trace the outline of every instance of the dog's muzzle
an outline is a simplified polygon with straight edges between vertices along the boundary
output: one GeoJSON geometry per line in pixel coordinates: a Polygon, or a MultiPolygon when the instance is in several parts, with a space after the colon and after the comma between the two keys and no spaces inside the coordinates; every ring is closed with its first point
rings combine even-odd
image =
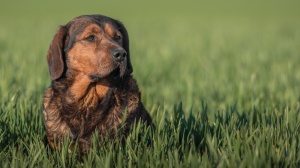
{"type": "Polygon", "coordinates": [[[123,48],[119,48],[112,50],[111,55],[114,59],[115,61],[120,62],[124,61],[126,59],[127,53],[123,48]]]}

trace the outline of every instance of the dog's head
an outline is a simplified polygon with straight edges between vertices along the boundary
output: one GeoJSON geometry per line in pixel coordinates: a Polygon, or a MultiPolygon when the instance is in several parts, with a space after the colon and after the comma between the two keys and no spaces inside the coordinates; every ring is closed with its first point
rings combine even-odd
{"type": "Polygon", "coordinates": [[[89,76],[91,80],[99,80],[110,77],[120,77],[131,74],[133,70],[130,60],[129,43],[128,35],[127,31],[121,22],[105,16],[99,15],[83,15],[75,18],[65,25],[59,27],[52,41],[47,54],[47,58],[51,79],[56,80],[64,76],[67,71],[71,70],[82,73],[89,76]]]}

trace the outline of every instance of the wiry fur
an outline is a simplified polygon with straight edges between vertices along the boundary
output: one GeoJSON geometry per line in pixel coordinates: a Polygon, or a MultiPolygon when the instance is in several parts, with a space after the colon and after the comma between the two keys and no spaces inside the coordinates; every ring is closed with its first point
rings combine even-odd
{"type": "Polygon", "coordinates": [[[43,105],[43,112],[45,123],[47,138],[51,148],[56,148],[56,142],[61,142],[65,136],[69,136],[74,142],[77,141],[82,152],[86,152],[90,144],[93,133],[97,132],[99,136],[106,137],[108,132],[112,139],[115,135],[115,130],[120,128],[123,116],[126,110],[124,131],[125,137],[129,133],[130,128],[135,121],[142,120],[149,125],[153,124],[151,118],[141,102],[141,95],[136,82],[131,75],[132,69],[129,56],[129,44],[127,32],[123,25],[117,21],[101,15],[90,15],[76,18],[63,27],[60,27],[53,40],[49,49],[47,57],[49,66],[49,69],[52,80],[51,86],[45,90],[43,105]],[[82,42],[82,45],[76,44],[81,34],[88,25],[95,23],[99,25],[109,23],[114,26],[118,26],[114,31],[119,30],[125,38],[121,44],[114,42],[106,36],[101,36],[101,42],[93,44],[93,43],[82,42]],[[112,70],[103,68],[99,72],[94,69],[98,69],[91,64],[84,64],[81,58],[84,48],[89,45],[97,45],[96,50],[85,53],[90,57],[84,59],[93,59],[98,60],[98,57],[103,57],[103,60],[108,60],[118,70],[122,66],[127,68],[125,74],[118,77],[111,77],[112,70]],[[110,50],[117,46],[124,48],[127,53],[126,63],[117,64],[109,58],[110,50]],[[106,77],[94,79],[90,76],[101,72],[106,73],[106,77]],[[105,48],[101,46],[104,40],[108,40],[105,48]],[[73,30],[76,26],[80,29],[73,30]],[[76,62],[72,60],[78,59],[76,62]]]}

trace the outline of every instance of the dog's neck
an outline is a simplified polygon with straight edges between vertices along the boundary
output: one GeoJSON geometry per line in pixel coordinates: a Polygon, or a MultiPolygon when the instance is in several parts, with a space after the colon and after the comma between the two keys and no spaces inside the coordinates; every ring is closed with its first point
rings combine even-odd
{"type": "MultiPolygon", "coordinates": [[[[68,106],[74,106],[72,107],[80,111],[79,107],[84,108],[90,107],[91,108],[96,108],[96,106],[108,97],[114,96],[114,92],[118,91],[119,92],[123,92],[124,90],[128,90],[126,82],[132,81],[135,91],[139,95],[138,89],[134,81],[131,80],[131,76],[126,76],[121,79],[117,81],[113,81],[106,79],[102,79],[96,81],[92,79],[87,75],[81,72],[68,70],[65,77],[64,77],[58,81],[53,81],[52,86],[55,91],[53,91],[64,95],[63,98],[62,103],[68,106]],[[78,108],[74,107],[78,105],[78,108]]],[[[119,99],[118,97],[114,99],[119,99]]]]}
{"type": "Polygon", "coordinates": [[[107,80],[103,80],[96,82],[95,82],[89,78],[90,77],[84,74],[80,73],[75,76],[74,81],[70,87],[68,89],[68,93],[72,98],[73,100],[78,101],[84,98],[87,98],[91,96],[94,98],[99,98],[97,99],[102,100],[107,94],[110,88],[109,84],[107,80]]]}

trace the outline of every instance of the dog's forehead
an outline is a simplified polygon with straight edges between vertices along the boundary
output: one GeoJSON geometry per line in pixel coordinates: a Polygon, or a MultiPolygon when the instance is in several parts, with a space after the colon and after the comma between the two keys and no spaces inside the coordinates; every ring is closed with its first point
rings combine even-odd
{"type": "Polygon", "coordinates": [[[111,31],[113,29],[118,30],[120,29],[117,25],[115,20],[112,19],[104,16],[100,16],[96,15],[94,16],[82,16],[75,18],[72,20],[67,24],[69,28],[69,33],[74,34],[72,33],[78,34],[82,33],[88,26],[92,24],[97,25],[103,30],[107,30],[108,27],[111,31]]]}
{"type": "Polygon", "coordinates": [[[127,34],[126,30],[122,24],[118,21],[103,15],[83,15],[78,17],[77,17],[72,20],[65,25],[67,29],[67,35],[66,37],[64,51],[66,52],[73,47],[76,41],[76,40],[86,29],[88,27],[91,25],[95,25],[99,26],[100,30],[101,32],[101,30],[105,32],[111,36],[114,36],[115,33],[119,32],[127,38],[127,34]],[[122,33],[126,32],[125,33],[125,34],[122,33]]]}

